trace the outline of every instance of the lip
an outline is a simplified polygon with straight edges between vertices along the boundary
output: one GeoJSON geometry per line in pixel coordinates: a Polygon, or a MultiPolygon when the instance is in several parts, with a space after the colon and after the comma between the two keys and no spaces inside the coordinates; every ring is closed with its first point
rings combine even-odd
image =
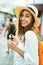
{"type": "Polygon", "coordinates": [[[24,24],[27,22],[25,21],[20,22],[23,24],[24,24]]]}

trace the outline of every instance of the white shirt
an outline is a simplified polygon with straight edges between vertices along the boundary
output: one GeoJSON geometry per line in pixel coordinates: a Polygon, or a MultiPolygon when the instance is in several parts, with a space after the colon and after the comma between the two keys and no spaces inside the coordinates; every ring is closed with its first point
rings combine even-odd
{"type": "Polygon", "coordinates": [[[33,31],[27,31],[25,34],[25,40],[26,38],[25,47],[24,44],[25,43],[21,42],[19,43],[18,47],[25,52],[24,54],[24,58],[21,57],[17,52],[15,53],[14,62],[15,64],[13,65],[38,65],[38,40],[36,36],[33,31]]]}

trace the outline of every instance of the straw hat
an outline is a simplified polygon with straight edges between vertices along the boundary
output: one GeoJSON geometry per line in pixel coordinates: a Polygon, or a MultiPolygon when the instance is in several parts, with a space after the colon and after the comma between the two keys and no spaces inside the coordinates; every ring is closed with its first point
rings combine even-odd
{"type": "Polygon", "coordinates": [[[19,16],[22,10],[26,9],[27,10],[32,14],[35,20],[35,22],[33,26],[33,27],[37,28],[40,24],[40,23],[37,16],[38,15],[38,11],[36,7],[32,5],[29,5],[27,9],[27,7],[19,6],[15,8],[15,12],[18,19],[19,17],[19,16]],[[34,11],[34,12],[33,13],[33,11],[34,11]]]}
{"type": "Polygon", "coordinates": [[[28,6],[36,15],[37,17],[38,15],[38,10],[35,6],[31,5],[28,5],[28,6]]]}

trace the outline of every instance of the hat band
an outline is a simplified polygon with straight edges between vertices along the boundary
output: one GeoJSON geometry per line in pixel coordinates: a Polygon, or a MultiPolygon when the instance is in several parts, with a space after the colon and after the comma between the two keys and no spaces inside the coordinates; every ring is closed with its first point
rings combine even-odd
{"type": "Polygon", "coordinates": [[[27,7],[31,10],[35,13],[35,12],[31,7],[27,7]]]}

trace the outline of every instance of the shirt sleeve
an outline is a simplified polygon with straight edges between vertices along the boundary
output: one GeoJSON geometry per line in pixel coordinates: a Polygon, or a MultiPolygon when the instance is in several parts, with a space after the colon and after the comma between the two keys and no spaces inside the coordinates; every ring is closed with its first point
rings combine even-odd
{"type": "Polygon", "coordinates": [[[26,42],[25,47],[24,60],[24,61],[26,65],[30,64],[31,65],[31,64],[34,65],[38,65],[38,40],[36,36],[33,31],[27,31],[25,35],[26,42]]]}

